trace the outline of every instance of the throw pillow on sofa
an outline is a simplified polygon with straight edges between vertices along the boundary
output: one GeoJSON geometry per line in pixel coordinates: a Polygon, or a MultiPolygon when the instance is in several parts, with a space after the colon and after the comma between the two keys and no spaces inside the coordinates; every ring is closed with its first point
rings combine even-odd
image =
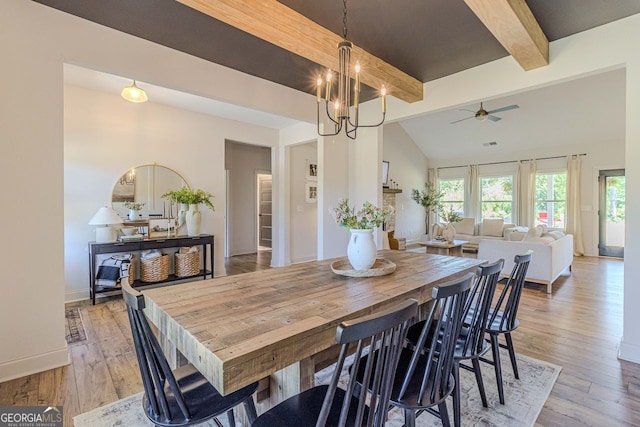
{"type": "Polygon", "coordinates": [[[565,233],[561,231],[557,230],[553,230],[542,234],[542,237],[550,237],[554,239],[555,240],[557,240],[565,236],[565,233]]]}
{"type": "Polygon", "coordinates": [[[503,237],[503,231],[504,219],[500,218],[484,218],[482,224],[482,230],[481,235],[487,236],[498,237],[503,237]]]}
{"type": "Polygon", "coordinates": [[[453,224],[457,234],[475,235],[474,234],[475,222],[475,218],[462,218],[461,220],[453,224]]]}

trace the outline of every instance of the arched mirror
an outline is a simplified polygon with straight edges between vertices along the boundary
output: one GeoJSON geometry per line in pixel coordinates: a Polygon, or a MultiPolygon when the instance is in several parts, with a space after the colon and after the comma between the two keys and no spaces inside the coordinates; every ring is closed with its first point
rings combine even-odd
{"type": "Polygon", "coordinates": [[[176,216],[176,205],[171,212],[171,206],[168,200],[161,198],[161,195],[170,190],[176,190],[185,186],[191,188],[182,176],[170,168],[156,164],[152,165],[144,165],[133,168],[124,173],[115,184],[112,193],[112,207],[125,221],[129,221],[128,215],[129,209],[125,206],[125,202],[143,204],[145,205],[137,212],[137,220],[145,220],[151,217],[167,218],[176,216]]]}

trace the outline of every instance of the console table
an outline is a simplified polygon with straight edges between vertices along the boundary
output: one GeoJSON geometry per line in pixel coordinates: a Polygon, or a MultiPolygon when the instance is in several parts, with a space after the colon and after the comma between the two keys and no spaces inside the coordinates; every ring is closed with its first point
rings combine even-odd
{"type": "MultiPolygon", "coordinates": [[[[96,276],[97,268],[96,264],[97,256],[106,254],[134,252],[152,249],[175,248],[186,246],[201,246],[202,248],[204,266],[199,275],[194,277],[202,276],[204,281],[209,274],[213,279],[214,263],[214,235],[202,234],[198,236],[180,236],[168,238],[160,238],[148,239],[137,241],[102,243],[91,242],[88,244],[90,275],[89,281],[90,297],[94,306],[95,304],[96,294],[111,292],[117,289],[112,288],[104,289],[97,289],[96,284],[96,276]],[[211,270],[206,270],[206,260],[209,251],[211,270]]],[[[162,283],[167,283],[178,280],[183,280],[188,278],[169,275],[168,279],[159,282],[147,283],[136,280],[132,286],[135,287],[153,286],[162,283]]]]}

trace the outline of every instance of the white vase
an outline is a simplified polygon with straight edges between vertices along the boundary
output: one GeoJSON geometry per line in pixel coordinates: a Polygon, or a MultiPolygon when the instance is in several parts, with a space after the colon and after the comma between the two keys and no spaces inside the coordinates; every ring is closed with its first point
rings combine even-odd
{"type": "Polygon", "coordinates": [[[187,226],[187,232],[188,236],[196,236],[200,235],[201,219],[201,213],[198,209],[198,204],[190,204],[189,209],[186,213],[185,217],[185,221],[187,226]]]}
{"type": "Polygon", "coordinates": [[[180,203],[179,206],[179,210],[177,214],[177,220],[178,220],[177,224],[178,228],[179,228],[185,225],[186,221],[186,215],[189,209],[189,205],[184,203],[180,203]]]}
{"type": "Polygon", "coordinates": [[[137,211],[134,209],[129,209],[128,218],[132,221],[136,220],[137,216],[137,211]]]}
{"type": "Polygon", "coordinates": [[[347,249],[347,256],[352,266],[355,270],[365,270],[371,268],[375,262],[377,254],[377,250],[373,238],[372,229],[350,229],[350,240],[347,249]]]}
{"type": "Polygon", "coordinates": [[[453,243],[455,238],[456,231],[453,225],[451,224],[446,224],[442,233],[443,237],[445,238],[448,243],[453,243]]]}

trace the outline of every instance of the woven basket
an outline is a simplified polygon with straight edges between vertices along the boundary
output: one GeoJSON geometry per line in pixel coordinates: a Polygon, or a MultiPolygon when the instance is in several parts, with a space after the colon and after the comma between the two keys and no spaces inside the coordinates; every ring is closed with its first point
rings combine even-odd
{"type": "Polygon", "coordinates": [[[169,255],[161,255],[163,256],[148,259],[142,258],[140,259],[141,263],[140,270],[140,280],[143,282],[159,282],[167,279],[169,274],[169,255]]]}
{"type": "Polygon", "coordinates": [[[183,254],[177,253],[175,255],[175,275],[178,277],[187,277],[196,275],[200,273],[200,261],[199,252],[192,252],[183,254]]]}
{"type": "Polygon", "coordinates": [[[131,258],[130,261],[129,275],[128,278],[129,285],[133,285],[135,278],[135,271],[136,263],[135,258],[131,258]]]}

